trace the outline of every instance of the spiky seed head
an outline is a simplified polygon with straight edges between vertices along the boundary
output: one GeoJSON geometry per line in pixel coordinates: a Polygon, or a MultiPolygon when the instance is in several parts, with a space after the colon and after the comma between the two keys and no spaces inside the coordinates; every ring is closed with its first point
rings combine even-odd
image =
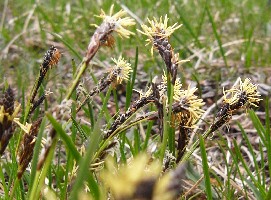
{"type": "MultiPolygon", "coordinates": [[[[164,73],[162,76],[162,81],[160,85],[158,85],[159,92],[160,96],[160,100],[163,101],[167,102],[168,97],[166,96],[168,95],[167,92],[167,76],[165,70],[164,73]]],[[[174,90],[173,99],[176,100],[176,99],[178,100],[180,95],[182,94],[179,92],[183,91],[181,89],[182,86],[180,78],[176,78],[173,89],[174,90]]]]}
{"type": "Polygon", "coordinates": [[[180,100],[185,103],[185,104],[188,108],[188,109],[192,115],[193,120],[198,120],[204,112],[205,111],[200,108],[205,104],[202,99],[198,98],[199,97],[195,95],[195,93],[197,90],[197,88],[196,87],[190,88],[190,85],[189,85],[187,90],[183,90],[182,93],[181,97],[180,95],[180,100]]]}
{"type": "Polygon", "coordinates": [[[173,116],[176,121],[179,122],[182,120],[184,120],[186,121],[185,125],[189,126],[187,127],[194,125],[195,123],[201,116],[204,112],[201,108],[204,104],[203,100],[199,98],[195,95],[195,93],[197,90],[197,88],[195,87],[191,88],[190,85],[189,85],[187,90],[182,90],[176,95],[174,100],[178,103],[181,108],[184,108],[181,110],[186,110],[185,112],[181,111],[182,112],[177,113],[173,116]]]}
{"type": "Polygon", "coordinates": [[[228,99],[225,94],[224,96],[224,102],[229,104],[230,110],[234,110],[245,107],[253,106],[258,107],[257,103],[263,99],[258,98],[261,96],[258,92],[257,89],[258,85],[255,84],[251,82],[252,81],[248,78],[245,79],[243,83],[240,77],[239,79],[239,85],[235,86],[229,90],[224,91],[224,94],[227,92],[231,93],[230,94],[230,99],[229,97],[228,99]]]}
{"type": "Polygon", "coordinates": [[[135,90],[138,94],[139,92],[140,98],[139,96],[140,99],[150,97],[153,93],[152,88],[150,87],[148,87],[146,92],[141,91],[143,90],[138,90],[134,89],[134,92],[135,90]]]}
{"type": "MultiPolygon", "coordinates": [[[[102,10],[101,9],[101,13],[98,17],[103,19],[103,23],[107,23],[111,24],[113,31],[117,32],[121,38],[122,37],[129,38],[130,35],[134,35],[134,33],[126,29],[126,28],[130,26],[135,25],[135,20],[129,17],[123,17],[127,14],[126,11],[122,10],[121,10],[115,14],[113,14],[114,6],[113,4],[110,9],[109,15],[108,15],[102,10]]],[[[97,25],[94,26],[98,27],[97,25]]]]}
{"type": "MultiPolygon", "coordinates": [[[[161,38],[165,38],[169,39],[169,38],[173,33],[173,32],[181,27],[181,25],[179,25],[176,23],[171,26],[168,26],[168,21],[169,19],[166,14],[163,21],[163,19],[164,18],[160,17],[159,22],[154,16],[153,20],[147,19],[149,23],[149,26],[142,24],[141,26],[143,30],[144,31],[138,30],[137,31],[147,36],[148,38],[147,40],[146,38],[147,45],[154,42],[154,38],[158,37],[161,38]]],[[[152,46],[151,52],[153,53],[153,48],[152,46]]]]}
{"type": "Polygon", "coordinates": [[[131,64],[126,61],[122,56],[118,56],[120,57],[118,59],[112,58],[112,60],[115,64],[110,71],[111,71],[112,76],[118,75],[115,77],[117,77],[115,81],[113,82],[116,84],[121,84],[123,80],[127,81],[129,78],[130,72],[132,72],[131,64]]]}

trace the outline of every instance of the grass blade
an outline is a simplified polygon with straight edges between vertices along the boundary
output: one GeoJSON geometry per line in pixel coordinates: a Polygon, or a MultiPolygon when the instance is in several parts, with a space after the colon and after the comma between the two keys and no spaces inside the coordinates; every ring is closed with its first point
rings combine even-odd
{"type": "Polygon", "coordinates": [[[199,135],[200,147],[201,154],[202,158],[202,163],[205,180],[205,184],[207,197],[208,200],[212,200],[212,189],[210,180],[209,169],[207,158],[206,150],[205,148],[204,141],[201,135],[199,135]]]}
{"type": "Polygon", "coordinates": [[[37,136],[36,144],[35,144],[33,157],[31,165],[30,183],[29,187],[31,188],[33,186],[33,182],[36,174],[38,159],[39,154],[41,147],[42,136],[45,128],[46,117],[45,119],[44,117],[40,126],[39,132],[37,136]]]}
{"type": "Polygon", "coordinates": [[[128,84],[127,82],[126,95],[126,109],[128,109],[130,105],[131,101],[132,95],[133,90],[136,76],[137,72],[138,62],[138,47],[136,47],[135,63],[134,66],[132,75],[131,80],[128,84]]]}
{"type": "Polygon", "coordinates": [[[66,148],[70,151],[77,162],[80,160],[81,156],[75,147],[71,139],[66,133],[63,129],[61,125],[49,114],[46,114],[46,115],[48,119],[51,123],[56,131],[59,135],[60,137],[63,141],[66,146],[66,148]]]}
{"type": "Polygon", "coordinates": [[[191,35],[195,40],[199,48],[203,48],[202,44],[201,43],[198,39],[198,37],[194,32],[191,26],[190,25],[190,24],[185,18],[182,13],[178,8],[179,7],[176,7],[176,11],[178,12],[180,20],[181,20],[183,24],[188,30],[191,35]]]}
{"type": "Polygon", "coordinates": [[[80,190],[84,183],[84,180],[88,179],[88,181],[89,187],[94,198],[95,199],[99,199],[100,195],[99,190],[99,188],[91,172],[86,178],[86,172],[90,171],[89,170],[89,166],[92,161],[95,152],[97,151],[99,142],[100,140],[100,136],[102,135],[100,127],[101,119],[101,114],[100,116],[95,124],[95,126],[92,134],[91,135],[91,140],[89,141],[89,145],[87,146],[87,150],[84,157],[81,160],[79,164],[79,169],[71,194],[71,199],[78,199],[78,195],[80,190]]]}
{"type": "Polygon", "coordinates": [[[258,181],[262,180],[261,179],[260,175],[259,171],[260,173],[260,167],[259,169],[258,163],[256,159],[255,153],[254,153],[252,144],[251,143],[249,140],[249,139],[243,128],[240,123],[238,123],[238,127],[240,128],[243,138],[245,139],[246,145],[247,146],[249,151],[252,156],[254,164],[257,177],[258,181]]]}
{"type": "Polygon", "coordinates": [[[248,175],[251,179],[252,182],[256,187],[259,192],[259,194],[263,195],[261,199],[263,199],[265,196],[265,190],[262,186],[260,182],[261,181],[256,180],[254,175],[252,173],[244,159],[242,155],[239,147],[235,139],[234,141],[233,139],[235,152],[237,159],[238,157],[242,164],[242,165],[246,171],[248,175]]]}
{"type": "Polygon", "coordinates": [[[213,18],[211,14],[209,8],[209,6],[206,2],[206,10],[209,20],[211,23],[213,31],[214,34],[219,46],[220,52],[222,56],[226,67],[228,66],[226,58],[222,44],[222,42],[219,35],[217,31],[217,28],[213,18]]]}
{"type": "Polygon", "coordinates": [[[269,100],[270,99],[266,98],[266,101],[265,106],[266,104],[265,113],[265,136],[266,140],[265,140],[267,144],[266,149],[267,147],[267,152],[268,164],[269,174],[271,174],[271,140],[270,136],[271,138],[270,131],[270,119],[269,110],[270,112],[269,107],[269,100]]]}

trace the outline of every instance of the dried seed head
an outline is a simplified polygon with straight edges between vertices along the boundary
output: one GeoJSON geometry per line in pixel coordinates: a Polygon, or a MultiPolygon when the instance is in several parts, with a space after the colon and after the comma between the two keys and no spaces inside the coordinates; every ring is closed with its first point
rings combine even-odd
{"type": "Polygon", "coordinates": [[[130,72],[132,71],[131,64],[126,61],[121,55],[118,59],[112,58],[112,61],[116,64],[109,70],[109,74],[105,77],[99,80],[98,84],[93,88],[82,102],[80,106],[79,105],[76,111],[77,113],[81,108],[90,98],[99,93],[109,86],[111,84],[112,84],[114,88],[116,85],[121,84],[123,80],[128,80],[130,72]]]}
{"type": "Polygon", "coordinates": [[[12,114],[14,111],[14,95],[13,91],[9,86],[8,88],[4,94],[3,101],[2,99],[3,103],[3,104],[5,112],[9,114],[9,115],[13,115],[12,114]]]}
{"type": "Polygon", "coordinates": [[[120,57],[118,59],[112,58],[112,60],[115,64],[110,71],[111,71],[110,73],[113,77],[116,76],[116,78],[114,82],[114,84],[121,84],[123,80],[128,80],[130,72],[132,72],[131,64],[126,61],[122,56],[118,56],[120,57]]]}
{"type": "Polygon", "coordinates": [[[17,115],[19,112],[20,108],[20,104],[14,102],[14,95],[12,89],[9,87],[5,92],[3,96],[0,101],[1,102],[0,107],[0,155],[2,155],[8,144],[11,137],[12,137],[14,129],[13,124],[14,119],[17,115]]]}
{"type": "Polygon", "coordinates": [[[210,131],[211,133],[215,131],[222,126],[227,123],[232,119],[232,112],[230,111],[226,112],[224,114],[217,117],[216,118],[212,125],[210,127],[210,131]]]}
{"type": "Polygon", "coordinates": [[[43,60],[43,62],[40,67],[40,71],[39,76],[37,82],[34,86],[33,91],[31,94],[30,99],[31,104],[33,104],[34,103],[37,92],[42,83],[42,82],[46,75],[49,69],[53,67],[51,66],[57,65],[57,62],[58,64],[60,57],[61,59],[61,54],[57,48],[53,46],[51,46],[49,50],[45,53],[43,60]]]}
{"type": "Polygon", "coordinates": [[[34,145],[35,147],[36,137],[39,129],[40,123],[41,125],[42,118],[40,118],[32,124],[29,133],[28,133],[25,134],[23,139],[22,142],[21,149],[19,155],[19,166],[18,170],[17,175],[19,179],[21,178],[23,174],[31,160],[33,155],[34,145]]]}
{"type": "MultiPolygon", "coordinates": [[[[112,5],[110,9],[109,15],[105,15],[107,14],[102,10],[101,9],[101,13],[98,17],[102,18],[104,23],[110,24],[111,29],[113,29],[110,31],[114,31],[117,32],[120,36],[121,37],[129,38],[130,35],[134,35],[134,33],[130,31],[129,31],[125,28],[129,26],[135,25],[135,22],[133,18],[127,17],[121,18],[127,14],[126,11],[122,10],[121,10],[115,14],[113,14],[114,5],[112,5]]],[[[94,26],[98,27],[97,25],[94,26]]]]}
{"type": "Polygon", "coordinates": [[[58,64],[59,60],[60,60],[61,54],[58,49],[54,46],[51,46],[49,50],[45,53],[43,60],[42,67],[45,68],[51,67],[58,64]]]}
{"type": "Polygon", "coordinates": [[[5,92],[0,102],[0,123],[2,126],[7,128],[8,127],[7,124],[11,125],[11,123],[15,117],[16,117],[19,112],[20,108],[20,104],[14,101],[14,94],[11,88],[9,87],[5,92]]]}

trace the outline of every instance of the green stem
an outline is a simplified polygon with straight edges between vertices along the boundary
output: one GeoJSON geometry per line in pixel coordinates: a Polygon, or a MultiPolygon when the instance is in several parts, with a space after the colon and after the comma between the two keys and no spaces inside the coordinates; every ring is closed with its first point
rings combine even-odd
{"type": "MultiPolygon", "coordinates": [[[[180,160],[180,164],[185,162],[189,159],[192,154],[196,149],[197,147],[198,149],[199,145],[200,142],[198,138],[193,144],[189,150],[185,152],[185,153],[181,161],[180,160]]],[[[209,129],[205,131],[206,132],[202,135],[202,139],[204,140],[210,135],[211,131],[210,127],[209,129]]]]}
{"type": "MultiPolygon", "coordinates": [[[[94,159],[92,160],[97,160],[95,159],[99,158],[99,157],[102,152],[107,146],[108,145],[110,140],[118,134],[119,134],[135,125],[143,122],[149,120],[147,117],[139,120],[137,120],[125,126],[126,122],[133,116],[135,115],[135,113],[131,116],[121,125],[105,140],[101,142],[100,147],[96,153],[95,152],[94,159]]],[[[147,103],[145,106],[148,105],[147,103]]]]}
{"type": "Polygon", "coordinates": [[[44,181],[49,168],[51,165],[51,161],[53,157],[54,153],[54,150],[56,146],[58,140],[58,136],[55,136],[54,140],[53,138],[52,146],[51,146],[47,157],[43,167],[41,170],[42,171],[37,171],[32,188],[31,187],[30,198],[28,199],[33,200],[38,199],[38,196],[40,192],[43,185],[44,185],[44,181]]]}
{"type": "MultiPolygon", "coordinates": [[[[31,107],[31,101],[30,103],[33,94],[36,89],[37,91],[38,79],[39,81],[39,76],[38,76],[35,81],[34,85],[32,89],[29,97],[27,103],[24,115],[23,124],[24,125],[25,125],[28,119],[31,107]]],[[[23,132],[23,131],[21,128],[18,138],[17,142],[18,141],[16,148],[16,152],[18,152],[20,143],[21,143],[21,139],[23,132]]]]}
{"type": "Polygon", "coordinates": [[[2,183],[2,185],[5,195],[9,195],[7,194],[9,193],[7,185],[5,181],[4,173],[3,172],[4,170],[2,165],[0,165],[0,179],[2,183]]]}
{"type": "Polygon", "coordinates": [[[13,199],[16,189],[19,183],[19,179],[16,177],[12,190],[10,197],[10,199],[13,199]]]}
{"type": "Polygon", "coordinates": [[[164,113],[163,120],[163,130],[162,141],[162,145],[160,151],[160,160],[162,164],[164,157],[166,151],[168,138],[169,137],[169,133],[168,129],[169,131],[168,124],[169,126],[168,121],[169,121],[168,114],[166,111],[166,107],[164,103],[163,108],[163,115],[164,113]]]}
{"type": "Polygon", "coordinates": [[[72,84],[68,91],[66,96],[65,99],[69,99],[71,96],[73,92],[78,84],[81,77],[85,71],[87,67],[86,60],[86,58],[84,58],[82,62],[79,66],[79,72],[77,74],[75,79],[74,79],[72,84]]]}

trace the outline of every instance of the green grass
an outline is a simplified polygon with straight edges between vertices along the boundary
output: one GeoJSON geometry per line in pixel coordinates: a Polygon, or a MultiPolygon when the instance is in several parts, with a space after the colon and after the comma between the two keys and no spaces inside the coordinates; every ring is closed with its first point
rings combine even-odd
{"type": "MultiPolygon", "coordinates": [[[[22,104],[21,113],[21,122],[27,119],[23,117],[29,108],[29,94],[38,74],[42,57],[50,45],[55,44],[63,54],[58,67],[52,69],[45,79],[38,95],[49,88],[54,93],[34,114],[30,122],[42,116],[43,121],[39,130],[30,169],[25,172],[21,180],[16,179],[18,166],[16,147],[20,147],[19,141],[24,132],[17,128],[6,150],[9,154],[2,155],[0,162],[1,199],[28,199],[49,198],[49,194],[44,193],[44,187],[48,188],[58,199],[80,199],[82,194],[95,199],[104,199],[107,194],[108,188],[99,177],[103,174],[104,160],[99,157],[105,153],[111,154],[120,166],[131,163],[131,159],[145,153],[150,154],[151,160],[159,160],[162,167],[168,155],[176,156],[175,133],[171,125],[173,94],[171,83],[167,84],[169,111],[164,106],[163,130],[157,130],[157,121],[144,118],[146,112],[157,111],[155,104],[151,103],[135,113],[116,129],[110,138],[103,140],[104,130],[108,129],[118,115],[125,112],[139,96],[134,90],[146,90],[155,76],[160,76],[167,67],[155,49],[153,57],[150,52],[151,45],[145,46],[146,37],[135,30],[141,29],[139,21],[146,23],[148,18],[168,15],[170,25],[177,22],[184,25],[176,31],[170,39],[170,43],[175,53],[179,53],[180,59],[190,59],[190,63],[185,63],[177,71],[185,90],[191,82],[198,87],[200,96],[204,95],[204,81],[215,81],[218,88],[214,88],[215,95],[204,108],[205,109],[221,97],[223,88],[219,86],[228,81],[232,83],[240,76],[246,78],[262,70],[268,78],[268,68],[271,64],[270,49],[270,6],[266,0],[252,1],[216,1],[194,0],[182,2],[145,0],[116,3],[114,11],[127,7],[130,13],[137,18],[136,26],[128,29],[136,34],[128,39],[118,37],[115,33],[115,46],[111,48],[101,47],[84,74],[77,77],[83,84],[86,90],[93,87],[104,74],[112,63],[110,59],[122,55],[130,62],[133,69],[127,82],[121,86],[108,88],[83,107],[79,115],[75,113],[77,105],[75,92],[70,89],[72,82],[77,85],[76,77],[90,39],[96,28],[90,24],[100,24],[102,20],[94,16],[99,14],[102,8],[107,14],[114,1],[91,2],[82,0],[73,2],[59,1],[52,1],[35,3],[31,1],[6,0],[0,2],[1,11],[0,42],[0,86],[1,90],[9,85],[15,90],[16,100],[22,104]],[[40,153],[43,147],[42,141],[51,126],[57,131],[47,158],[41,170],[37,169],[40,153]],[[59,106],[65,97],[70,97],[73,101],[71,108],[71,117],[57,116],[59,106]],[[113,148],[107,150],[108,144],[117,143],[113,148]],[[163,137],[156,133],[163,132],[163,137]],[[90,192],[84,193],[86,189],[90,192]]],[[[250,109],[246,117],[251,124],[248,130],[241,121],[231,123],[242,138],[241,146],[234,134],[228,133],[223,128],[213,134],[218,137],[213,140],[199,136],[207,130],[216,112],[212,111],[205,120],[203,129],[199,129],[196,135],[198,140],[197,151],[187,157],[189,164],[186,174],[191,191],[185,190],[178,199],[191,199],[203,196],[209,199],[233,199],[244,198],[271,199],[271,187],[270,183],[271,165],[270,115],[269,110],[270,94],[262,101],[259,109],[265,113],[265,120],[250,109]],[[208,159],[212,154],[211,148],[217,148],[223,159],[223,164],[216,165],[208,159]],[[254,136],[260,138],[256,147],[251,141],[249,130],[254,130],[254,136]]],[[[164,170],[170,173],[179,165],[173,159],[168,162],[175,163],[164,170]]],[[[256,83],[262,83],[260,78],[256,83]]]]}

